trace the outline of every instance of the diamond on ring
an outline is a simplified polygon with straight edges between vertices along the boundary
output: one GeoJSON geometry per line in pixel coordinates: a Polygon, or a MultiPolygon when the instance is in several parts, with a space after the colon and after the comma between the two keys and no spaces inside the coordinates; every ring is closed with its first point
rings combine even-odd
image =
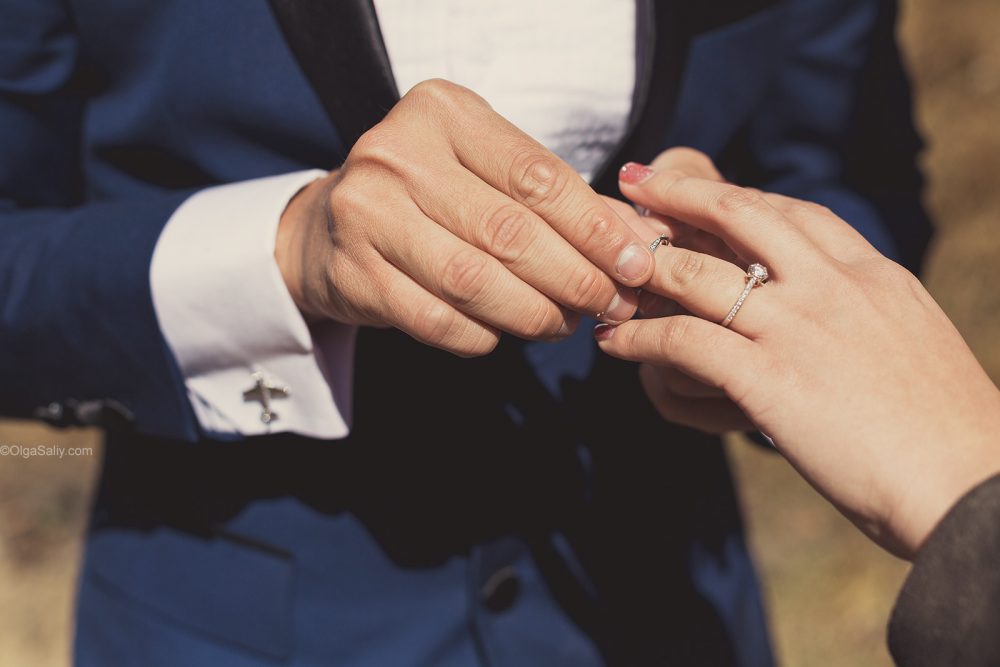
{"type": "Polygon", "coordinates": [[[761,283],[763,283],[767,281],[769,277],[768,271],[766,267],[758,263],[754,263],[749,266],[747,272],[748,279],[753,279],[761,283]]]}
{"type": "Polygon", "coordinates": [[[736,302],[721,323],[722,326],[729,327],[735,317],[752,291],[756,286],[764,284],[769,278],[769,273],[766,267],[758,263],[754,263],[749,266],[746,273],[746,284],[742,292],[736,302]]]}

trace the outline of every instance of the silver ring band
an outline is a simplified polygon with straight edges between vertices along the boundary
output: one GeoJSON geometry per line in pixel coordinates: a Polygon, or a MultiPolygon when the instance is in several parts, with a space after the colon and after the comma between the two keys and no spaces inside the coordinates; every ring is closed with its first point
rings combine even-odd
{"type": "Polygon", "coordinates": [[[752,291],[756,286],[764,284],[769,279],[768,270],[762,264],[754,263],[748,269],[746,275],[746,284],[742,292],[736,302],[721,323],[722,327],[729,327],[735,317],[752,291]]]}
{"type": "Polygon", "coordinates": [[[655,253],[658,248],[662,245],[670,245],[670,238],[665,235],[659,235],[649,246],[650,252],[655,253]]]}

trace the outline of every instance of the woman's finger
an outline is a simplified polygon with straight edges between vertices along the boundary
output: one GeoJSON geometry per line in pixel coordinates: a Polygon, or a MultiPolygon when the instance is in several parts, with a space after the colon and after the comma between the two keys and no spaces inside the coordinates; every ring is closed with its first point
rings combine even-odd
{"type": "Polygon", "coordinates": [[[623,193],[635,203],[674,218],[719,237],[741,257],[766,264],[778,277],[789,265],[807,265],[818,251],[802,232],[758,193],[733,185],[692,177],[676,171],[656,172],[642,165],[628,163],[620,171],[620,186],[623,193]]]}
{"type": "Polygon", "coordinates": [[[635,215],[641,215],[640,220],[645,221],[649,227],[657,230],[663,235],[667,236],[675,246],[711,255],[718,258],[735,263],[744,263],[736,254],[722,239],[702,230],[659,213],[641,207],[637,207],[640,211],[635,215]]]}
{"type": "Polygon", "coordinates": [[[673,170],[685,173],[691,176],[718,181],[724,181],[722,176],[711,159],[703,153],[695,149],[687,147],[673,147],[662,152],[654,159],[650,166],[657,171],[664,171],[673,170]]]}
{"type": "Polygon", "coordinates": [[[717,398],[725,398],[725,393],[720,389],[703,383],[672,367],[665,366],[655,368],[655,373],[658,381],[664,389],[677,396],[690,399],[717,398]]]}
{"type": "Polygon", "coordinates": [[[680,395],[672,390],[665,381],[668,377],[663,373],[666,369],[643,365],[640,370],[641,382],[653,406],[665,420],[713,434],[720,434],[735,431],[753,430],[754,426],[741,410],[733,403],[725,398],[693,398],[680,395]]]}
{"type": "Polygon", "coordinates": [[[672,366],[701,382],[721,389],[730,397],[746,395],[749,383],[754,381],[765,360],[764,353],[755,343],[735,332],[697,317],[682,315],[650,320],[632,320],[616,326],[598,324],[594,333],[600,347],[605,352],[617,358],[660,366],[672,366]]]}
{"type": "Polygon", "coordinates": [[[843,261],[849,261],[877,254],[876,249],[857,231],[827,208],[818,204],[774,193],[761,192],[762,197],[771,205],[782,213],[821,249],[834,258],[843,261]]]}
{"type": "MultiPolygon", "coordinates": [[[[735,265],[708,255],[681,248],[670,246],[657,253],[654,274],[643,290],[671,299],[696,316],[717,323],[723,321],[747,286],[746,272],[735,265]]],[[[732,329],[752,338],[762,332],[775,314],[773,299],[768,297],[779,286],[757,285],[747,297],[738,314],[731,324],[732,329]]]]}
{"type": "Polygon", "coordinates": [[[660,220],[653,216],[648,216],[640,213],[632,206],[622,201],[605,196],[601,196],[607,204],[634,232],[644,239],[649,239],[650,242],[662,235],[672,238],[669,227],[660,220]]]}
{"type": "Polygon", "coordinates": [[[690,313],[679,306],[676,302],[672,300],[649,291],[641,291],[638,296],[638,306],[637,315],[643,318],[657,318],[690,313]]]}

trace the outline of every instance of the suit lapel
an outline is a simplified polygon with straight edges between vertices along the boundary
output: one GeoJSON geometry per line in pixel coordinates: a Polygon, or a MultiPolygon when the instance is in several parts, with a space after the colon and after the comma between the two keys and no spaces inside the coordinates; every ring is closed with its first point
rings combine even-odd
{"type": "Polygon", "coordinates": [[[398,100],[399,95],[384,45],[372,0],[268,0],[282,30],[287,43],[338,132],[343,146],[343,158],[361,135],[380,121],[398,100]]]}

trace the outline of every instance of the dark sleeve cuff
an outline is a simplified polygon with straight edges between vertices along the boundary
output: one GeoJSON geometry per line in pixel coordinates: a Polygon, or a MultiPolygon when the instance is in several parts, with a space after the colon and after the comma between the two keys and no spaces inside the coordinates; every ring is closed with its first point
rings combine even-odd
{"type": "Polygon", "coordinates": [[[897,600],[889,625],[888,636],[890,652],[899,667],[940,667],[946,665],[968,667],[1000,665],[1000,474],[974,488],[954,506],[932,533],[918,555],[897,600]]]}
{"type": "Polygon", "coordinates": [[[107,426],[107,411],[131,420],[138,433],[194,441],[200,433],[179,368],[160,329],[152,298],[149,275],[152,255],[165,224],[191,191],[168,191],[131,199],[93,202],[70,209],[35,208],[0,211],[0,305],[0,414],[18,417],[38,416],[60,426],[81,423],[107,426]],[[84,413],[97,417],[94,421],[83,421],[84,413]]]}

